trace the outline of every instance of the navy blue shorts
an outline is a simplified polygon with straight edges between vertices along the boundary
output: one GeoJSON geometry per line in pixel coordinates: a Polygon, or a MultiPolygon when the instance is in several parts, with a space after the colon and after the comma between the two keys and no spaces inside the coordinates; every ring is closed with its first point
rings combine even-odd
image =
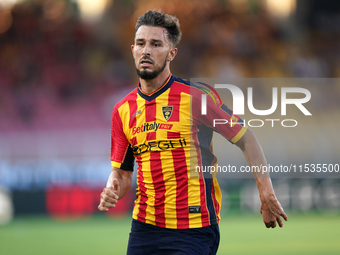
{"type": "Polygon", "coordinates": [[[216,254],[219,245],[220,237],[219,229],[218,225],[213,225],[208,227],[188,229],[172,229],[164,228],[144,223],[133,219],[130,236],[129,238],[127,254],[130,255],[201,255],[212,255],[216,254]]]}

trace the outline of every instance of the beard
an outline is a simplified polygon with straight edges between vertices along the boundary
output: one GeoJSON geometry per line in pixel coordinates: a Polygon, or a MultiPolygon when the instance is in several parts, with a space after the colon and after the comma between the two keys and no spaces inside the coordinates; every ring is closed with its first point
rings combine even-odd
{"type": "Polygon", "coordinates": [[[163,66],[159,67],[161,68],[156,69],[153,71],[148,71],[144,69],[140,70],[136,66],[136,71],[138,76],[142,79],[147,80],[151,80],[157,77],[165,68],[167,60],[167,56],[164,61],[163,66]]]}

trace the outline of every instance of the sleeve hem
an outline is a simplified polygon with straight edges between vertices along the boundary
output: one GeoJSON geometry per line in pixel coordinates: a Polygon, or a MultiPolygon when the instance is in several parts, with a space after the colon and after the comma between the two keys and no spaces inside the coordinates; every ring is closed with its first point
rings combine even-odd
{"type": "Polygon", "coordinates": [[[111,161],[111,165],[112,167],[121,168],[121,164],[123,164],[115,161],[111,161]]]}
{"type": "Polygon", "coordinates": [[[248,127],[242,127],[242,128],[230,141],[233,143],[235,143],[240,140],[243,135],[244,135],[247,130],[248,127]]]}

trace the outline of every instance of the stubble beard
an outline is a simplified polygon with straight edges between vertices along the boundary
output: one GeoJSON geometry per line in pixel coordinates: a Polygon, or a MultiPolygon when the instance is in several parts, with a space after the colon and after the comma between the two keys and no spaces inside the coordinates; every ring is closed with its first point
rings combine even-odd
{"type": "Polygon", "coordinates": [[[156,69],[153,71],[148,71],[144,69],[141,70],[140,71],[136,65],[136,71],[138,75],[141,79],[147,80],[151,80],[156,78],[159,74],[163,72],[166,66],[167,58],[166,56],[163,66],[159,67],[161,68],[156,69]]]}

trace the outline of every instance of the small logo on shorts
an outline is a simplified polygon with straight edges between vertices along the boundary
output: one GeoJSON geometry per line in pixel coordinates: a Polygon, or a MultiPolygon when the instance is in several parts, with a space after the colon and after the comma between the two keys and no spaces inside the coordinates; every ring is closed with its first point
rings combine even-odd
{"type": "Polygon", "coordinates": [[[201,211],[201,206],[189,206],[189,213],[200,213],[201,211]]]}
{"type": "Polygon", "coordinates": [[[173,106],[163,106],[162,109],[163,115],[166,121],[168,121],[170,118],[172,114],[173,110],[173,106]]]}

